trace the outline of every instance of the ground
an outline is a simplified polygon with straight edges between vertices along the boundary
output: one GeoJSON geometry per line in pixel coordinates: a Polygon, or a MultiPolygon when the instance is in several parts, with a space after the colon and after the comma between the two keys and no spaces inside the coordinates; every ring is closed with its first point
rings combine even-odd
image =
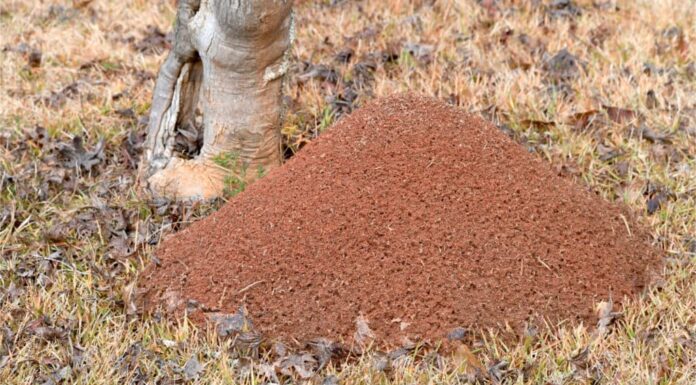
{"type": "MultiPolygon", "coordinates": [[[[508,341],[492,331],[444,356],[372,352],[343,363],[330,364],[315,374],[311,356],[269,353],[265,364],[250,365],[249,353],[230,348],[231,341],[189,324],[138,317],[132,305],[133,282],[161,238],[218,208],[222,201],[191,206],[142,200],[133,184],[154,77],[166,50],[175,8],[173,1],[75,1],[6,0],[0,3],[0,204],[0,376],[4,383],[244,383],[304,381],[315,383],[464,383],[469,382],[561,384],[569,383],[688,384],[696,382],[696,51],[696,5],[693,0],[596,1],[304,1],[297,8],[297,39],[287,91],[288,113],[284,129],[288,157],[354,108],[373,97],[408,90],[435,96],[490,119],[524,146],[603,197],[628,204],[652,230],[655,243],[665,254],[665,271],[648,293],[615,314],[599,319],[610,324],[599,332],[590,327],[562,325],[531,331],[520,342],[508,341]]],[[[229,197],[243,189],[243,184],[230,180],[229,197]]],[[[180,145],[184,152],[191,143],[183,136],[180,145]]]]}

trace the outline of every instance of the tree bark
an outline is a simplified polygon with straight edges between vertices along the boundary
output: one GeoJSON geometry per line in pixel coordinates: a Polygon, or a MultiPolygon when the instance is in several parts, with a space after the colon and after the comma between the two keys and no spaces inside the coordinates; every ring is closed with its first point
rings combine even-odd
{"type": "Polygon", "coordinates": [[[175,41],[172,49],[162,66],[155,86],[145,151],[140,170],[140,181],[153,195],[182,200],[215,198],[223,194],[226,177],[233,172],[238,179],[248,180],[281,164],[282,82],[289,64],[289,51],[294,35],[292,0],[180,0],[175,29],[175,41]],[[203,145],[195,159],[187,160],[177,156],[174,151],[176,134],[185,127],[190,131],[203,130],[203,145]],[[203,116],[202,128],[196,125],[196,110],[199,106],[203,116]],[[219,162],[220,157],[236,160],[232,168],[219,162]]]}

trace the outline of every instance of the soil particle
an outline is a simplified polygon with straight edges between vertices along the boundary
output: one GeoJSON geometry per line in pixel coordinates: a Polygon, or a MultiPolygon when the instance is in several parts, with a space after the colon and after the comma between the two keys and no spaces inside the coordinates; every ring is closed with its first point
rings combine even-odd
{"type": "MultiPolygon", "coordinates": [[[[385,344],[400,344],[404,337],[439,340],[458,327],[498,328],[508,323],[519,331],[528,319],[596,323],[595,304],[610,297],[618,304],[645,287],[647,272],[659,266],[660,256],[648,243],[649,234],[626,209],[606,201],[553,171],[551,166],[526,151],[486,121],[438,101],[408,94],[375,101],[342,120],[284,165],[252,185],[216,213],[165,241],[156,254],[160,261],[143,272],[139,282],[146,310],[172,306],[172,292],[179,299],[174,305],[180,315],[190,300],[198,301],[202,308],[233,315],[243,304],[258,330],[268,338],[302,341],[318,337],[348,341],[355,335],[358,317],[363,317],[378,340],[385,344]]],[[[201,322],[207,317],[200,310],[191,316],[201,322]]]]}

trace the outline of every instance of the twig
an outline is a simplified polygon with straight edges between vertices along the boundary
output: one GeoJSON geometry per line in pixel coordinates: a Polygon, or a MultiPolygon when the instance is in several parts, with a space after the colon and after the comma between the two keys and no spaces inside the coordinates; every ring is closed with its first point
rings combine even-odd
{"type": "Polygon", "coordinates": [[[266,282],[263,280],[259,280],[261,281],[257,281],[245,287],[237,292],[237,295],[241,294],[249,290],[255,286],[257,285],[266,282]]]}

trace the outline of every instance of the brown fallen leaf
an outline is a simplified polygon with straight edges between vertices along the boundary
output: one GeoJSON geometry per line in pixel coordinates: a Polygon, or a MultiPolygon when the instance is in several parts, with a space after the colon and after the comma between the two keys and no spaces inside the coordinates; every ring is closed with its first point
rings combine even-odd
{"type": "Polygon", "coordinates": [[[509,363],[505,360],[500,360],[492,362],[488,369],[488,373],[494,384],[500,384],[505,378],[510,371],[509,368],[509,363]]]}
{"type": "Polygon", "coordinates": [[[369,344],[374,341],[375,337],[374,332],[370,329],[367,318],[362,314],[358,316],[355,322],[356,326],[356,331],[354,334],[354,340],[360,345],[365,346],[369,344]]]}
{"type": "Polygon", "coordinates": [[[41,66],[42,60],[42,52],[37,49],[35,50],[34,50],[28,55],[27,60],[27,64],[32,68],[37,68],[41,66]]]}
{"type": "Polygon", "coordinates": [[[160,30],[157,26],[150,25],[145,30],[143,39],[133,45],[133,49],[144,54],[149,55],[159,54],[160,52],[165,51],[171,47],[168,35],[160,30]]]}
{"type": "Polygon", "coordinates": [[[338,83],[339,78],[339,74],[335,69],[325,65],[319,65],[309,64],[306,70],[302,74],[297,76],[298,82],[303,83],[307,82],[310,80],[316,79],[320,81],[329,83],[334,84],[338,83]]]}
{"type": "Polygon", "coordinates": [[[433,45],[418,43],[408,42],[403,45],[403,50],[409,53],[413,57],[419,61],[423,62],[428,63],[432,61],[432,55],[435,49],[433,45]]]}
{"type": "Polygon", "coordinates": [[[280,365],[280,372],[287,376],[292,376],[295,374],[305,381],[315,375],[317,368],[317,362],[311,354],[293,354],[282,359],[280,365]]]}
{"type": "Polygon", "coordinates": [[[89,5],[94,1],[92,0],[74,0],[73,3],[73,7],[76,9],[80,9],[85,7],[89,5]]]}
{"type": "Polygon", "coordinates": [[[74,169],[81,169],[88,172],[92,171],[93,167],[101,163],[105,158],[104,152],[105,142],[102,138],[92,151],[88,151],[83,144],[83,140],[81,136],[75,136],[70,143],[60,143],[57,148],[58,158],[63,164],[63,168],[74,169]]]}
{"type": "Polygon", "coordinates": [[[26,331],[31,334],[47,341],[53,341],[64,338],[67,334],[66,331],[61,328],[56,327],[48,325],[47,319],[40,318],[29,323],[26,328],[26,331]]]}
{"type": "Polygon", "coordinates": [[[450,331],[447,335],[447,339],[450,341],[462,341],[467,336],[468,332],[468,330],[462,327],[457,327],[450,331]]]}
{"type": "Polygon", "coordinates": [[[339,63],[346,64],[350,62],[353,57],[355,52],[352,48],[346,48],[342,50],[335,56],[335,60],[339,63]]]}
{"type": "Polygon", "coordinates": [[[524,128],[530,128],[536,131],[542,132],[546,132],[550,130],[557,125],[552,121],[546,121],[538,120],[526,119],[519,122],[520,126],[524,128]]]}
{"type": "Polygon", "coordinates": [[[134,281],[128,285],[125,285],[122,290],[122,294],[124,306],[126,311],[126,315],[133,316],[137,314],[138,310],[135,300],[135,294],[134,296],[136,286],[136,282],[134,281]]]}
{"type": "Polygon", "coordinates": [[[615,322],[623,316],[623,312],[613,312],[613,301],[611,298],[607,301],[600,302],[597,306],[597,314],[599,319],[597,325],[597,330],[600,336],[606,335],[609,331],[609,327],[615,324],[615,322]]]}
{"type": "Polygon", "coordinates": [[[182,369],[184,376],[185,381],[192,381],[198,379],[200,374],[203,370],[203,366],[197,359],[195,355],[186,362],[182,369]]]}
{"type": "Polygon", "coordinates": [[[486,373],[487,371],[486,367],[481,362],[471,351],[468,346],[464,344],[460,344],[457,348],[453,356],[454,362],[456,366],[460,366],[465,364],[469,367],[474,369],[482,373],[486,373]]]}
{"type": "Polygon", "coordinates": [[[633,110],[605,105],[602,105],[600,109],[595,109],[577,113],[570,118],[569,124],[574,127],[576,131],[585,131],[607,125],[611,122],[618,124],[629,124],[641,119],[643,118],[639,113],[633,110]]]}
{"type": "Polygon", "coordinates": [[[234,336],[244,332],[249,332],[254,330],[253,322],[249,319],[245,308],[242,305],[235,314],[215,314],[210,317],[214,324],[217,334],[222,338],[234,337],[234,336]]]}
{"type": "Polygon", "coordinates": [[[47,106],[54,109],[58,109],[64,106],[68,99],[73,99],[79,96],[80,92],[80,83],[74,82],[70,84],[57,91],[51,91],[49,96],[44,96],[37,99],[35,103],[39,105],[47,106]]]}
{"type": "Polygon", "coordinates": [[[651,89],[647,92],[646,97],[646,107],[649,109],[655,109],[660,107],[660,104],[658,99],[657,98],[655,91],[651,89]]]}
{"type": "Polygon", "coordinates": [[[670,199],[676,199],[677,197],[672,191],[664,186],[652,182],[648,182],[643,190],[643,195],[646,200],[646,207],[648,215],[652,215],[660,209],[664,203],[670,199]]]}
{"type": "Polygon", "coordinates": [[[565,83],[577,77],[580,73],[582,65],[578,57],[572,54],[565,48],[556,53],[555,55],[550,57],[547,54],[544,60],[542,68],[547,72],[554,84],[558,84],[565,83]]]}
{"type": "Polygon", "coordinates": [[[600,143],[597,147],[597,151],[599,155],[599,159],[606,162],[610,161],[620,156],[622,153],[621,151],[608,146],[606,146],[600,143]]]}
{"type": "Polygon", "coordinates": [[[337,377],[334,375],[328,375],[321,383],[321,385],[339,385],[340,383],[338,377],[337,377]]]}
{"type": "Polygon", "coordinates": [[[627,124],[632,122],[639,118],[640,118],[640,114],[633,110],[617,107],[612,106],[602,105],[602,109],[606,112],[610,120],[616,123],[621,124],[627,124]]]}
{"type": "Polygon", "coordinates": [[[670,144],[672,143],[671,136],[667,134],[658,133],[649,128],[647,125],[643,124],[640,128],[639,131],[641,138],[642,138],[652,143],[659,143],[670,144]]]}
{"type": "Polygon", "coordinates": [[[480,6],[486,10],[490,18],[495,18],[499,11],[497,2],[499,1],[495,0],[483,0],[480,2],[480,6]]]}
{"type": "Polygon", "coordinates": [[[589,360],[590,350],[589,346],[587,346],[571,356],[570,362],[575,368],[583,370],[589,368],[589,360]]]}
{"type": "Polygon", "coordinates": [[[570,0],[553,0],[545,8],[546,13],[553,18],[574,18],[580,16],[582,13],[581,8],[576,5],[574,1],[570,0]]]}
{"type": "MultiPolygon", "coordinates": [[[[341,359],[346,357],[350,353],[347,347],[339,343],[330,341],[330,340],[323,338],[318,338],[309,342],[306,347],[310,349],[318,362],[318,370],[322,369],[331,362],[332,359],[341,359]]],[[[284,356],[288,354],[280,355],[280,356],[284,356]]]]}
{"type": "Polygon", "coordinates": [[[662,205],[668,198],[667,194],[661,192],[654,195],[647,200],[646,207],[648,215],[652,215],[660,209],[662,205]]]}

